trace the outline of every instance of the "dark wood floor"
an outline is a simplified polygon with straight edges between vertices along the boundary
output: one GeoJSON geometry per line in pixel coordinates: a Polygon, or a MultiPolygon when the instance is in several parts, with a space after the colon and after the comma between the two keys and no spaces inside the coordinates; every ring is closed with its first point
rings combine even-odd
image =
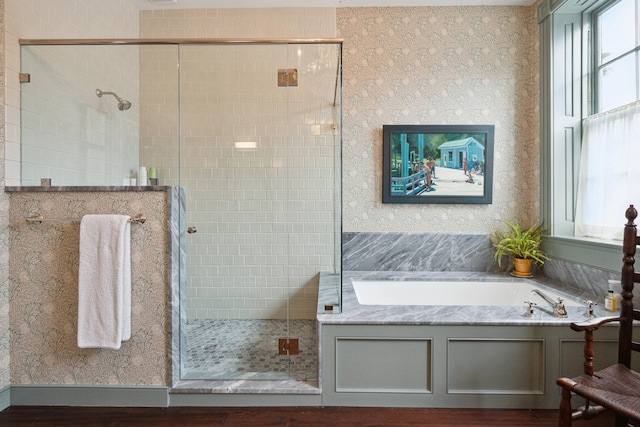
{"type": "MultiPolygon", "coordinates": [[[[132,408],[41,407],[12,407],[0,413],[0,427],[23,426],[219,426],[302,426],[306,427],[323,426],[340,427],[381,426],[449,426],[484,427],[507,426],[511,427],[532,426],[548,427],[557,425],[557,410],[500,410],[385,408],[323,407],[251,407],[225,408],[209,407],[132,408]]],[[[608,414],[602,414],[598,419],[587,422],[582,420],[574,422],[575,426],[596,427],[613,425],[613,418],[608,414]]]]}

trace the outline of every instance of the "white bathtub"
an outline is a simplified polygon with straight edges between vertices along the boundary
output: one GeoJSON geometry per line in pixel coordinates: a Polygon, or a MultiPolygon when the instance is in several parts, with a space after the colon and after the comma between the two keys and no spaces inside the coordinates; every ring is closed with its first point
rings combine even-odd
{"type": "MultiPolygon", "coordinates": [[[[531,301],[542,307],[549,305],[538,295],[531,292],[537,288],[556,302],[559,294],[528,282],[522,281],[406,281],[384,280],[352,280],[353,285],[358,302],[362,305],[451,305],[474,306],[523,306],[525,301],[531,301]]],[[[563,297],[565,306],[579,306],[584,304],[563,297]]]]}

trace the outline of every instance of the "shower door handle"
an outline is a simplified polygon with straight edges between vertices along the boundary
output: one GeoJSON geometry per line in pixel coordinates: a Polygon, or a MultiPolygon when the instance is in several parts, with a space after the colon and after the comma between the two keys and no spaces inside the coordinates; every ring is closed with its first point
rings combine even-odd
{"type": "Polygon", "coordinates": [[[187,228],[187,233],[189,234],[193,234],[197,232],[197,230],[196,226],[191,226],[187,228]]]}

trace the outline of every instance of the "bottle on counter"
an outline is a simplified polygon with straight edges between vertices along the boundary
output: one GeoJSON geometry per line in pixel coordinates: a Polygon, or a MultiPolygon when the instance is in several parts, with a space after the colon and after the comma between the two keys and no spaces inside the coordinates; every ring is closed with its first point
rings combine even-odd
{"type": "Polygon", "coordinates": [[[606,297],[605,298],[605,310],[609,311],[614,312],[618,310],[618,302],[614,294],[614,293],[613,289],[609,289],[606,297]]]}
{"type": "Polygon", "coordinates": [[[614,296],[617,301],[617,308],[620,309],[622,300],[622,294],[621,296],[622,288],[621,281],[619,280],[608,280],[608,283],[609,289],[613,290],[614,296]]]}

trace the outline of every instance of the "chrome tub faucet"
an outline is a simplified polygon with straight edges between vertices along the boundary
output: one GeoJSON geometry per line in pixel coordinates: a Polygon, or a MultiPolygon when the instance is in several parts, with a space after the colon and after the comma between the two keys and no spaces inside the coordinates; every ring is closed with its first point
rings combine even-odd
{"type": "Polygon", "coordinates": [[[552,300],[551,298],[538,289],[534,289],[530,292],[533,294],[536,294],[543,298],[553,309],[555,317],[567,317],[567,312],[565,307],[563,303],[563,299],[559,297],[557,298],[557,302],[552,300]]]}

